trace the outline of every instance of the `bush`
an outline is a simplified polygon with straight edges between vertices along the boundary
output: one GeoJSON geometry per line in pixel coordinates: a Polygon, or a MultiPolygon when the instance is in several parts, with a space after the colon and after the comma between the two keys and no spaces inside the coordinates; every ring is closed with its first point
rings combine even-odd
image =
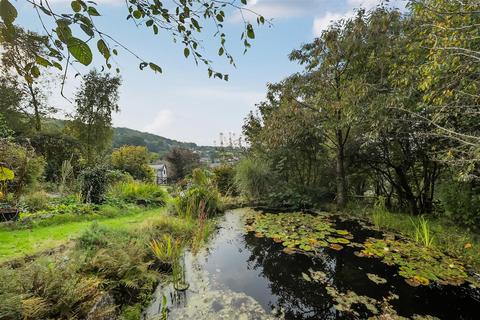
{"type": "Polygon", "coordinates": [[[275,192],[269,194],[269,205],[276,207],[281,207],[290,208],[294,210],[308,209],[313,207],[313,204],[310,198],[306,195],[292,189],[287,189],[282,191],[282,190],[275,192]]]}
{"type": "Polygon", "coordinates": [[[220,196],[217,190],[213,189],[209,189],[204,187],[191,187],[185,192],[179,196],[178,208],[179,214],[189,217],[197,217],[202,211],[209,216],[213,216],[221,211],[221,205],[220,196]]]}
{"type": "Polygon", "coordinates": [[[222,195],[233,196],[239,195],[235,183],[235,170],[233,166],[229,165],[223,165],[213,169],[214,180],[219,190],[222,195]]]}
{"type": "Polygon", "coordinates": [[[473,183],[450,181],[441,185],[439,189],[439,197],[440,203],[447,217],[461,225],[477,228],[480,224],[480,187],[473,184],[473,183]]]}
{"type": "Polygon", "coordinates": [[[107,190],[108,184],[108,171],[105,166],[100,164],[86,169],[82,171],[80,175],[81,189],[82,198],[85,203],[90,203],[99,204],[103,202],[105,198],[105,194],[107,190]]]}
{"type": "Polygon", "coordinates": [[[245,158],[238,163],[236,168],[235,181],[236,185],[241,194],[250,199],[258,200],[267,198],[271,188],[272,178],[273,174],[265,162],[258,159],[245,158]]]}
{"type": "Polygon", "coordinates": [[[48,208],[50,203],[50,199],[48,194],[44,191],[39,191],[31,193],[22,196],[21,200],[21,204],[23,208],[30,212],[36,212],[34,211],[44,210],[48,208]]]}
{"type": "Polygon", "coordinates": [[[220,194],[213,180],[213,176],[211,172],[198,168],[192,172],[192,176],[186,180],[186,189],[180,192],[177,198],[173,202],[174,209],[177,214],[188,217],[196,217],[202,213],[212,216],[222,211],[222,204],[220,194]]]}
{"type": "Polygon", "coordinates": [[[113,168],[117,169],[121,171],[129,173],[133,178],[144,181],[153,182],[155,174],[153,169],[149,165],[150,156],[147,148],[143,146],[122,146],[121,148],[114,150],[111,156],[111,161],[113,168]]]}
{"type": "Polygon", "coordinates": [[[130,182],[126,182],[118,183],[112,186],[109,191],[108,196],[111,199],[116,200],[120,200],[128,203],[145,204],[149,204],[164,205],[167,201],[168,197],[168,193],[162,187],[155,184],[149,183],[143,183],[135,181],[130,182]]]}
{"type": "Polygon", "coordinates": [[[9,190],[13,191],[16,197],[20,196],[20,195],[26,187],[33,188],[43,174],[45,165],[45,162],[43,158],[36,155],[33,148],[19,145],[5,139],[0,139],[0,161],[9,168],[13,170],[15,177],[12,183],[9,183],[9,190]]]}

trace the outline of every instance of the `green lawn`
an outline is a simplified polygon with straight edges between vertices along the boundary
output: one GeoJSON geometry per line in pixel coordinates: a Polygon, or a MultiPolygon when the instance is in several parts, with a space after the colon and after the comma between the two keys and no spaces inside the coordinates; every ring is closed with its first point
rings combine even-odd
{"type": "MultiPolygon", "coordinates": [[[[94,221],[91,220],[87,221],[79,221],[41,227],[36,227],[32,229],[12,230],[0,229],[0,263],[27,255],[54,248],[69,241],[74,238],[91,225],[94,221]]],[[[142,222],[146,219],[160,215],[164,210],[161,208],[146,210],[140,213],[128,214],[117,217],[100,219],[96,220],[100,225],[109,227],[115,229],[126,229],[142,222]]]]}

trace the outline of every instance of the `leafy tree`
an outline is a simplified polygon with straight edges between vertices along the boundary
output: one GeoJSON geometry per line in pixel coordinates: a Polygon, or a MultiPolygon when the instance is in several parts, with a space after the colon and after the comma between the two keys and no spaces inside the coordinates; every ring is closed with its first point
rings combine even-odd
{"type": "Polygon", "coordinates": [[[198,154],[193,152],[189,149],[183,148],[174,148],[163,158],[168,162],[174,166],[175,170],[175,175],[173,176],[169,174],[169,177],[174,180],[179,180],[184,178],[192,172],[196,168],[200,166],[200,158],[198,154]]]}
{"type": "Polygon", "coordinates": [[[25,118],[24,111],[22,107],[22,103],[24,99],[24,95],[22,91],[13,83],[4,77],[0,77],[0,113],[5,120],[9,130],[11,130],[17,133],[23,133],[29,131],[29,127],[27,122],[25,118]]]}
{"type": "Polygon", "coordinates": [[[108,169],[105,165],[101,164],[96,164],[86,168],[82,171],[80,175],[81,189],[81,194],[84,202],[86,203],[101,204],[105,199],[105,195],[107,190],[108,184],[108,169]]]}
{"type": "MultiPolygon", "coordinates": [[[[233,58],[227,49],[226,42],[227,37],[223,31],[225,21],[228,13],[235,10],[239,12],[242,17],[245,11],[256,16],[258,25],[265,23],[265,18],[246,8],[247,0],[233,1],[229,2],[214,0],[183,0],[179,2],[175,1],[141,0],[130,0],[126,2],[127,20],[131,20],[136,27],[145,27],[156,35],[168,33],[172,37],[174,42],[181,43],[184,47],[183,53],[186,58],[191,57],[198,63],[207,65],[209,77],[213,76],[221,79],[228,80],[228,75],[214,71],[211,60],[205,57],[199,36],[207,26],[213,27],[215,31],[214,37],[218,39],[218,55],[226,58],[229,63],[234,64],[233,58]]],[[[90,44],[94,43],[98,51],[105,60],[105,65],[108,69],[112,68],[112,56],[118,55],[118,47],[131,54],[138,60],[140,69],[148,67],[155,72],[162,72],[162,68],[155,63],[147,61],[129,48],[125,46],[111,35],[104,32],[97,22],[97,18],[101,16],[96,3],[91,1],[75,0],[71,2],[71,9],[64,12],[58,12],[50,5],[49,1],[34,1],[29,1],[38,15],[40,22],[44,28],[50,45],[48,55],[36,51],[36,61],[30,66],[21,71],[33,77],[38,76],[39,67],[55,67],[61,70],[64,60],[67,67],[73,63],[73,59],[84,65],[90,65],[93,59],[93,55],[90,44]],[[53,25],[53,32],[49,30],[49,24],[53,25]]],[[[0,26],[1,41],[14,41],[17,36],[15,24],[17,16],[23,13],[9,0],[0,0],[0,17],[3,22],[0,26]]],[[[254,26],[250,22],[244,19],[244,30],[241,35],[245,51],[251,46],[250,41],[255,38],[254,26]]]]}
{"type": "Polygon", "coordinates": [[[119,111],[118,103],[119,95],[118,91],[121,81],[119,77],[101,73],[95,70],[91,70],[84,78],[82,85],[76,95],[76,108],[70,127],[74,134],[84,146],[85,156],[87,163],[93,163],[96,157],[101,154],[110,146],[113,133],[112,130],[112,113],[119,111]]]}
{"type": "Polygon", "coordinates": [[[62,164],[68,160],[73,169],[77,174],[80,167],[80,160],[83,150],[80,142],[76,138],[62,133],[52,132],[40,132],[29,138],[31,144],[37,154],[42,155],[46,161],[45,174],[45,179],[48,181],[57,181],[60,180],[62,164]]]}
{"type": "Polygon", "coordinates": [[[26,31],[20,28],[14,28],[15,37],[7,38],[7,41],[0,42],[3,51],[1,59],[2,73],[5,79],[9,79],[13,86],[19,88],[23,94],[19,96],[26,99],[24,110],[26,114],[31,115],[35,130],[40,132],[41,128],[41,117],[56,111],[47,105],[46,105],[44,93],[45,88],[49,85],[46,77],[42,77],[39,69],[36,65],[37,55],[46,55],[48,51],[48,38],[44,37],[32,32],[26,31]]]}
{"type": "Polygon", "coordinates": [[[422,100],[415,109],[406,111],[413,113],[421,121],[427,122],[433,126],[429,134],[436,137],[449,138],[442,147],[437,149],[436,156],[443,162],[453,165],[458,166],[456,178],[462,180],[468,180],[472,179],[478,167],[478,155],[480,148],[480,124],[478,120],[478,115],[480,111],[480,97],[479,93],[480,83],[478,76],[480,69],[480,41],[478,34],[480,3],[475,0],[460,1],[438,0],[413,0],[409,3],[412,13],[412,23],[417,26],[412,34],[413,40],[409,47],[408,55],[412,57],[412,63],[404,69],[402,80],[414,80],[405,82],[409,85],[414,85],[421,95],[422,100]],[[421,59],[414,59],[421,54],[421,59]]]}
{"type": "Polygon", "coordinates": [[[366,25],[364,11],[360,10],[355,18],[342,20],[332,25],[311,43],[306,44],[290,53],[290,59],[306,66],[303,76],[293,78],[295,85],[300,84],[300,89],[295,89],[291,98],[301,106],[317,111],[323,118],[322,124],[325,137],[334,152],[336,160],[336,167],[337,207],[340,209],[344,208],[347,200],[347,186],[345,162],[345,152],[356,123],[362,123],[361,118],[364,114],[362,107],[367,92],[364,78],[365,62],[369,52],[365,42],[366,25]]]}
{"type": "Polygon", "coordinates": [[[134,179],[149,181],[153,181],[154,177],[154,173],[153,169],[149,166],[150,160],[150,155],[148,150],[146,147],[138,146],[124,146],[120,148],[113,151],[111,157],[111,161],[113,168],[129,173],[134,179]]]}

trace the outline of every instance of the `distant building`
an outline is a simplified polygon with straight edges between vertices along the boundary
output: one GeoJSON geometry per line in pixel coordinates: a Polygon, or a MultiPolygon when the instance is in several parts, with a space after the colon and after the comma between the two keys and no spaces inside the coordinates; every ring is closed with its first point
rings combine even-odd
{"type": "Polygon", "coordinates": [[[158,185],[167,183],[167,168],[165,164],[157,164],[155,165],[150,165],[154,170],[155,172],[156,182],[158,185]]]}

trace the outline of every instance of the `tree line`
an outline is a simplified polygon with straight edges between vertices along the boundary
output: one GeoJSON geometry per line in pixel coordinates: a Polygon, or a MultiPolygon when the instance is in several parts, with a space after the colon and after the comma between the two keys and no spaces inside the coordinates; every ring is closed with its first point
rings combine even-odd
{"type": "MultiPolygon", "coordinates": [[[[290,52],[289,59],[303,67],[303,71],[294,74],[279,82],[268,85],[267,99],[257,105],[257,109],[245,118],[244,133],[250,144],[249,161],[264,162],[272,174],[267,176],[287,192],[294,191],[316,201],[335,199],[337,209],[344,209],[356,199],[375,198],[381,197],[389,208],[408,211],[416,215],[447,211],[453,215],[460,214],[466,223],[480,222],[479,200],[480,102],[479,88],[480,62],[480,40],[477,34],[480,21],[480,5],[478,1],[414,0],[408,2],[406,12],[381,5],[369,11],[357,10],[356,16],[333,23],[316,39],[290,52]]],[[[264,196],[272,192],[266,187],[264,196]]]]}

